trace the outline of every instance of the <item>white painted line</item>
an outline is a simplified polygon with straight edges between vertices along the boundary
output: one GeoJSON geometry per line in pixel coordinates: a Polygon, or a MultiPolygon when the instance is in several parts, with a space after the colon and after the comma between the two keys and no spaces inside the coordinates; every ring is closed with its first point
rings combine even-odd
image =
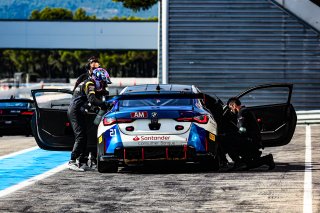
{"type": "Polygon", "coordinates": [[[23,188],[32,184],[33,184],[38,181],[46,178],[67,168],[68,163],[65,163],[46,172],[24,181],[0,191],[0,197],[2,197],[12,193],[23,188]]]}
{"type": "Polygon", "coordinates": [[[306,213],[312,213],[312,154],[311,149],[312,151],[311,138],[311,129],[310,125],[307,125],[306,128],[306,137],[305,141],[306,145],[305,154],[305,165],[304,184],[304,195],[303,212],[306,213]]]}
{"type": "Polygon", "coordinates": [[[31,151],[38,149],[40,148],[37,146],[35,146],[27,149],[26,149],[16,152],[8,154],[9,155],[0,156],[0,160],[3,159],[16,156],[17,155],[25,153],[31,151]]]}

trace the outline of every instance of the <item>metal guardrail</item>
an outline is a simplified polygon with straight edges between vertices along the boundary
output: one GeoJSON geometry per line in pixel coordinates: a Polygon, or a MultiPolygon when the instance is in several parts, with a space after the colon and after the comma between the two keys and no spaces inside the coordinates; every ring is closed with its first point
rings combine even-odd
{"type": "Polygon", "coordinates": [[[297,124],[320,124],[320,110],[310,110],[308,111],[297,111],[297,124]]]}

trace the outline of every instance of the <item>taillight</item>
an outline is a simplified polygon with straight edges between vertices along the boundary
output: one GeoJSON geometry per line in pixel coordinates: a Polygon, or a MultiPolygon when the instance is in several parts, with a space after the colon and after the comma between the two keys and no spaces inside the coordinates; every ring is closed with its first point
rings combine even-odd
{"type": "Polygon", "coordinates": [[[134,121],[134,119],[126,118],[116,118],[118,119],[112,118],[104,118],[103,121],[104,126],[113,125],[111,124],[120,123],[130,123],[134,121]]]}
{"type": "Polygon", "coordinates": [[[129,118],[117,118],[116,121],[117,119],[117,123],[129,123],[133,122],[133,119],[129,118]]]}
{"type": "Polygon", "coordinates": [[[209,118],[208,115],[202,115],[198,116],[192,117],[187,117],[177,118],[176,121],[183,122],[195,122],[197,123],[204,124],[208,123],[209,118]]]}
{"type": "Polygon", "coordinates": [[[33,115],[35,113],[32,111],[24,111],[20,113],[22,114],[20,115],[33,115]]]}
{"type": "Polygon", "coordinates": [[[108,126],[113,124],[116,123],[116,119],[114,118],[104,118],[103,120],[103,124],[104,126],[108,126]]]}
{"type": "Polygon", "coordinates": [[[201,116],[197,116],[193,118],[195,122],[202,124],[204,124],[208,123],[209,118],[208,117],[207,115],[199,115],[201,116]]]}
{"type": "Polygon", "coordinates": [[[175,119],[180,122],[192,122],[193,120],[193,118],[191,117],[184,117],[180,118],[175,119]]]}

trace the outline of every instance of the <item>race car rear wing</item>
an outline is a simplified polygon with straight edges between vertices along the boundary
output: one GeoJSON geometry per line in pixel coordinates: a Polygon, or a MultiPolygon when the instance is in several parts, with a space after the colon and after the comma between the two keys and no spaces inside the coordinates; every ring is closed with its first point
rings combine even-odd
{"type": "Polygon", "coordinates": [[[109,102],[111,102],[119,100],[126,100],[145,99],[161,98],[172,99],[204,99],[204,94],[202,93],[174,93],[170,92],[172,93],[151,93],[137,94],[119,95],[113,97],[107,100],[109,102]]]}

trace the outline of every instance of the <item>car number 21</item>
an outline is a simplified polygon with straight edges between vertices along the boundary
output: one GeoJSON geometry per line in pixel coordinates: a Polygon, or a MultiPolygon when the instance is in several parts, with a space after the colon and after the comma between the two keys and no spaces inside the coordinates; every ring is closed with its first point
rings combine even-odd
{"type": "Polygon", "coordinates": [[[112,137],[116,136],[116,129],[110,129],[110,137],[112,137]]]}

